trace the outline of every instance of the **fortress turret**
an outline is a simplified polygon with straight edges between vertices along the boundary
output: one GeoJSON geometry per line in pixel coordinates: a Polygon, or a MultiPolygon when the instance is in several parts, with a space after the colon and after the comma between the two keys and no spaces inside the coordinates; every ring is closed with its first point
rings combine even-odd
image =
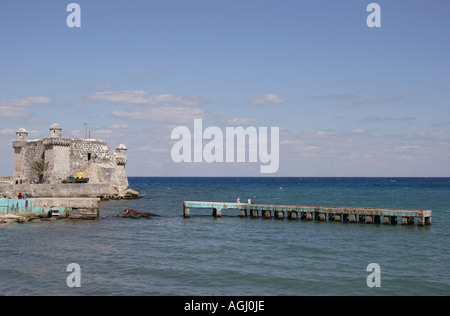
{"type": "Polygon", "coordinates": [[[28,138],[28,133],[26,129],[22,128],[20,128],[20,129],[16,131],[16,140],[19,141],[26,141],[28,138]]]}
{"type": "Polygon", "coordinates": [[[50,128],[50,135],[49,137],[53,138],[58,137],[62,137],[62,130],[61,126],[57,124],[53,124],[50,128]]]}
{"type": "Polygon", "coordinates": [[[16,138],[13,142],[14,154],[14,175],[13,177],[18,184],[23,179],[26,172],[27,166],[25,161],[24,156],[26,156],[28,140],[28,131],[23,128],[21,128],[16,131],[16,138]]]}
{"type": "Polygon", "coordinates": [[[118,165],[125,165],[127,161],[127,148],[125,145],[121,144],[116,148],[116,160],[118,165]]]}

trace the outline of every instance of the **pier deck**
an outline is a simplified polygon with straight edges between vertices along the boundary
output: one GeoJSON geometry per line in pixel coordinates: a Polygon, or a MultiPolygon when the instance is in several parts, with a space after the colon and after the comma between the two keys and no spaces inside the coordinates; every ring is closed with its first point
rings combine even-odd
{"type": "Polygon", "coordinates": [[[348,207],[331,207],[309,206],[283,205],[259,204],[213,202],[185,201],[183,213],[185,218],[190,218],[190,209],[212,209],[214,217],[222,217],[222,211],[231,209],[240,210],[240,217],[257,217],[270,218],[273,216],[278,219],[282,219],[286,217],[293,220],[299,219],[303,220],[330,221],[357,223],[365,223],[369,224],[374,223],[393,224],[397,224],[399,216],[401,218],[400,223],[403,225],[413,225],[417,219],[418,226],[431,225],[432,210],[416,210],[394,209],[370,208],[348,207]]]}

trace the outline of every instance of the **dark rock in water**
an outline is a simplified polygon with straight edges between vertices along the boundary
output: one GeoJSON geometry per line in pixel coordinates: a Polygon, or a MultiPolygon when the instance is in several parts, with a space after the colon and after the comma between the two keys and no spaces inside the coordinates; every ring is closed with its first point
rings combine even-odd
{"type": "Polygon", "coordinates": [[[117,215],[124,218],[132,218],[136,219],[143,218],[147,218],[155,216],[159,216],[159,215],[147,212],[140,212],[135,210],[129,209],[127,209],[123,211],[117,215]]]}
{"type": "Polygon", "coordinates": [[[68,219],[77,220],[93,220],[97,219],[97,216],[89,215],[71,215],[67,217],[68,219]]]}
{"type": "Polygon", "coordinates": [[[146,218],[151,217],[159,217],[159,215],[151,213],[143,213],[139,216],[142,217],[146,218]]]}
{"type": "Polygon", "coordinates": [[[56,221],[56,218],[47,218],[43,217],[42,219],[41,217],[41,221],[56,221]]]}
{"type": "Polygon", "coordinates": [[[136,215],[123,215],[119,217],[125,218],[140,219],[140,216],[136,215]]]}

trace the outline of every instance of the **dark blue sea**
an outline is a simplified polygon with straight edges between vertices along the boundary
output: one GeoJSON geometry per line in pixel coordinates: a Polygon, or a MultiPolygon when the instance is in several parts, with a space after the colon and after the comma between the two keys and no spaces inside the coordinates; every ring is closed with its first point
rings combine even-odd
{"type": "Polygon", "coordinates": [[[145,197],[137,200],[102,201],[100,219],[93,221],[62,220],[50,222],[37,221],[0,227],[0,295],[231,295],[235,296],[338,295],[450,295],[450,178],[185,178],[138,177],[129,179],[130,186],[145,197]],[[235,202],[238,196],[244,203],[250,196],[254,203],[330,206],[417,209],[433,210],[432,225],[423,227],[395,225],[267,219],[239,218],[239,211],[223,211],[223,218],[213,218],[211,210],[191,210],[191,219],[183,219],[183,201],[204,201],[235,202]],[[67,265],[75,262],[81,269],[81,286],[72,288],[67,285],[67,265]],[[161,216],[148,219],[132,219],[115,217],[126,208],[155,213],[161,216]],[[369,287],[367,266],[373,262],[380,266],[380,287],[369,287]]]}

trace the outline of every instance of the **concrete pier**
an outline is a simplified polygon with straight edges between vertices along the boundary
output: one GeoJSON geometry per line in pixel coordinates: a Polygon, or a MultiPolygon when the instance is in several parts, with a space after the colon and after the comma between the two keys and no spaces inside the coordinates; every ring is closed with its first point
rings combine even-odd
{"type": "Polygon", "coordinates": [[[58,211],[62,216],[67,217],[76,213],[81,214],[85,216],[98,217],[100,208],[100,198],[31,198],[29,199],[0,199],[0,213],[6,214],[25,215],[30,214],[39,215],[43,215],[47,214],[51,211],[58,211]]]}
{"type": "Polygon", "coordinates": [[[413,225],[417,222],[417,226],[431,225],[432,210],[415,210],[393,209],[371,208],[357,208],[304,206],[288,205],[254,204],[240,203],[212,202],[184,201],[184,218],[189,218],[191,214],[191,209],[213,209],[213,216],[217,217],[221,217],[224,210],[240,210],[240,216],[245,217],[258,218],[260,213],[262,218],[272,218],[272,213],[274,218],[279,219],[283,219],[286,217],[291,220],[295,220],[300,219],[306,221],[328,221],[373,224],[377,224],[382,222],[386,225],[397,225],[399,216],[401,225],[413,225]]]}

